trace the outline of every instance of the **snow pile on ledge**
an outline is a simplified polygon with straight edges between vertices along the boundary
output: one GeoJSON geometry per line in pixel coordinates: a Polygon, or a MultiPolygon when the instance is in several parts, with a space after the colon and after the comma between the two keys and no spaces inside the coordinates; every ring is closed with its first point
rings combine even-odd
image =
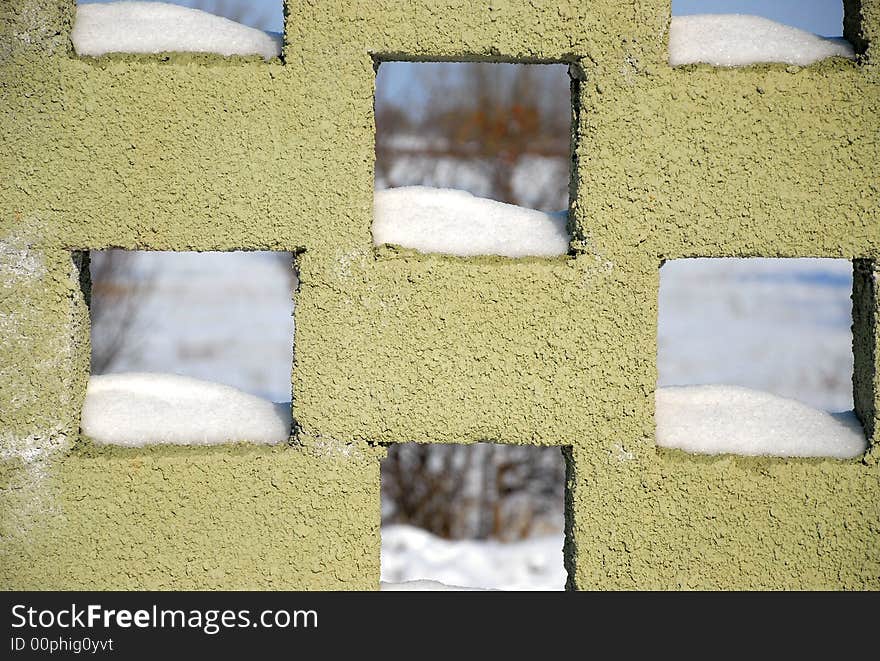
{"type": "Polygon", "coordinates": [[[438,581],[426,580],[414,580],[397,583],[380,582],[380,591],[482,591],[483,588],[464,587],[447,585],[438,581]]]}
{"type": "Polygon", "coordinates": [[[78,55],[96,56],[113,53],[203,52],[224,55],[260,55],[267,60],[280,55],[281,39],[254,28],[199,10],[161,2],[115,2],[107,4],[84,4],[77,7],[76,18],[71,36],[74,48],[78,55]]]}
{"type": "Polygon", "coordinates": [[[771,62],[778,62],[795,65],[807,65],[826,58],[836,56],[854,59],[853,47],[843,38],[826,38],[758,16],[735,14],[700,14],[672,17],[669,35],[669,64],[673,66],[695,63],[707,63],[712,65],[729,67],[771,62]]]}
{"type": "Polygon", "coordinates": [[[393,244],[427,253],[439,253],[463,256],[498,255],[511,257],[564,255],[568,252],[569,238],[566,227],[567,212],[546,213],[475,196],[467,192],[459,190],[413,186],[396,188],[375,192],[373,238],[376,245],[393,244]]]}
{"type": "Polygon", "coordinates": [[[454,589],[475,588],[501,590],[563,590],[567,576],[563,561],[563,534],[549,535],[507,543],[491,540],[450,540],[442,539],[422,529],[406,525],[388,525],[381,528],[381,577],[383,589],[397,589],[400,584],[411,589],[438,589],[438,584],[454,589]]]}
{"type": "Polygon", "coordinates": [[[291,429],[290,404],[276,404],[226,385],[170,374],[140,373],[125,373],[90,377],[81,419],[82,432],[98,443],[137,447],[157,443],[204,445],[237,442],[273,444],[288,440],[291,429]]]}
{"type": "Polygon", "coordinates": [[[659,446],[706,454],[766,455],[788,457],[828,457],[842,459],[858,457],[866,451],[867,443],[861,425],[853,412],[833,414],[818,410],[796,401],[767,393],[737,386],[715,385],[658,388],[656,392],[656,441],[659,446]]]}

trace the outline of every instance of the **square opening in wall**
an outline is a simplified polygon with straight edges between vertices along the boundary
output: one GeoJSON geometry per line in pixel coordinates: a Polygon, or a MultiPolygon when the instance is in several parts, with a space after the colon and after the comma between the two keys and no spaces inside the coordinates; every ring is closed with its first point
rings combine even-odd
{"type": "Polygon", "coordinates": [[[660,272],[658,343],[658,388],[656,394],[657,445],[698,453],[853,458],[866,451],[866,436],[853,410],[852,262],[835,259],[755,259],[683,259],[665,263],[660,272]]]}
{"type": "MultiPolygon", "coordinates": [[[[669,42],[669,62],[672,66],[701,63],[724,67],[776,62],[804,66],[830,57],[855,58],[853,44],[844,38],[844,6],[841,0],[779,0],[772,2],[753,0],[673,0],[669,42]]],[[[847,37],[851,37],[850,30],[846,30],[847,37]]]]}
{"type": "Polygon", "coordinates": [[[518,446],[484,443],[464,445],[407,443],[390,445],[381,466],[382,520],[381,589],[433,590],[453,587],[510,590],[562,590],[566,582],[566,570],[563,563],[565,462],[561,448],[518,446]]]}
{"type": "Polygon", "coordinates": [[[424,252],[466,256],[501,255],[510,257],[566,255],[570,246],[567,218],[571,156],[571,82],[566,64],[508,64],[498,63],[382,62],[377,71],[375,106],[376,132],[375,201],[373,235],[375,245],[391,244],[424,252]]]}
{"type": "Polygon", "coordinates": [[[290,438],[291,369],[293,350],[293,292],[298,285],[292,253],[260,252],[156,252],[109,250],[90,252],[91,374],[81,421],[82,433],[96,443],[135,446],[154,443],[211,444],[234,442],[278,443],[290,438]]]}
{"type": "Polygon", "coordinates": [[[153,54],[175,52],[211,53],[226,56],[261,56],[267,60],[281,56],[283,28],[282,0],[171,0],[167,2],[99,0],[78,0],[76,15],[71,35],[74,51],[80,56],[98,56],[115,53],[153,54]]]}

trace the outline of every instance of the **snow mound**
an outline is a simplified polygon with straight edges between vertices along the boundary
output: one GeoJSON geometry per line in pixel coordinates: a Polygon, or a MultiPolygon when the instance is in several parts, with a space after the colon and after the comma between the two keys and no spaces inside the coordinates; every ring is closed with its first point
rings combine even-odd
{"type": "MultiPolygon", "coordinates": [[[[451,589],[473,588],[503,590],[564,590],[567,575],[563,563],[563,534],[535,537],[520,541],[505,543],[492,540],[444,540],[422,529],[406,525],[386,525],[381,528],[381,581],[392,586],[405,585],[415,590],[426,589],[439,589],[438,584],[451,589]]],[[[409,589],[406,587],[393,587],[389,589],[409,589]]]]}
{"type": "Polygon", "coordinates": [[[281,39],[254,28],[199,10],[161,2],[114,2],[106,4],[84,4],[77,7],[76,18],[71,36],[75,52],[80,55],[97,56],[109,53],[203,52],[224,55],[260,55],[267,60],[280,55],[281,39]]]}
{"type": "Polygon", "coordinates": [[[380,582],[380,591],[481,591],[483,588],[473,588],[447,585],[437,581],[427,580],[414,580],[397,583],[380,582]]]}
{"type": "Polygon", "coordinates": [[[150,373],[126,373],[94,376],[89,381],[81,419],[82,432],[98,443],[136,447],[157,443],[203,445],[237,442],[273,444],[288,440],[291,429],[290,404],[276,404],[229,386],[178,375],[150,373]]]}
{"type": "Polygon", "coordinates": [[[718,385],[660,387],[656,392],[656,441],[659,446],[704,454],[766,455],[788,457],[828,457],[840,459],[854,458],[866,452],[867,443],[861,425],[853,412],[833,414],[818,410],[794,400],[759,391],[736,386],[718,385]]]}
{"type": "Polygon", "coordinates": [[[465,191],[416,186],[394,188],[376,192],[372,231],[375,245],[393,244],[427,253],[439,253],[463,256],[498,255],[511,257],[564,255],[568,252],[569,238],[566,227],[567,212],[547,213],[477,197],[465,191]]]}
{"type": "Polygon", "coordinates": [[[658,333],[658,386],[709,384],[729,384],[771,392],[829,412],[853,409],[852,376],[853,371],[852,332],[852,261],[844,259],[814,258],[700,258],[668,260],[660,270],[658,333]]]}
{"type": "Polygon", "coordinates": [[[673,66],[695,63],[706,63],[716,66],[733,67],[768,62],[779,62],[795,65],[807,65],[829,57],[838,56],[851,59],[855,57],[852,46],[844,39],[823,37],[758,16],[735,14],[700,14],[672,17],[669,35],[669,64],[673,66]]]}

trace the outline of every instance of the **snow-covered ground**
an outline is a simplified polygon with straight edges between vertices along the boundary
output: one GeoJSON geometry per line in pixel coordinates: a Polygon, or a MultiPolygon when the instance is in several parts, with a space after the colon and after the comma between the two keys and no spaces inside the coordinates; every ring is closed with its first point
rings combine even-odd
{"type": "MultiPolygon", "coordinates": [[[[225,384],[275,402],[288,402],[291,398],[291,367],[293,355],[294,323],[292,316],[294,279],[291,254],[260,252],[205,253],[185,252],[142,252],[135,252],[130,268],[109,283],[114,291],[136,291],[136,317],[121,352],[108,372],[156,372],[173,373],[225,384]],[[145,290],[137,291],[135,285],[146,282],[145,290]]],[[[99,327],[92,331],[99,334],[108,329],[99,327]]]]}
{"type": "Polygon", "coordinates": [[[848,260],[830,259],[693,259],[668,261],[661,269],[658,329],[658,359],[659,385],[722,384],[737,385],[795,399],[825,411],[846,411],[853,407],[851,378],[853,369],[851,324],[852,265],[848,260]]]}
{"type": "MultiPolygon", "coordinates": [[[[562,552],[563,534],[538,537],[516,542],[478,541],[470,540],[450,541],[441,539],[423,530],[409,526],[391,525],[382,528],[381,581],[393,584],[417,580],[436,581],[447,586],[474,587],[504,590],[563,590],[566,579],[562,552]]],[[[439,586],[421,585],[425,589],[434,589],[439,586]]]]}
{"type": "Polygon", "coordinates": [[[111,53],[203,52],[224,55],[260,55],[267,60],[280,55],[282,43],[281,37],[199,10],[161,2],[120,2],[101,4],[79,4],[71,36],[74,49],[79,55],[96,56],[111,53]]]}
{"type": "MultiPolygon", "coordinates": [[[[443,156],[426,156],[415,153],[404,153],[395,157],[387,173],[377,170],[375,185],[377,191],[392,188],[390,182],[394,182],[394,187],[425,186],[466,191],[478,197],[490,198],[492,194],[491,163],[443,156]]],[[[523,205],[531,209],[551,212],[566,208],[568,204],[569,159],[532,155],[526,155],[519,160],[513,170],[511,182],[513,196],[523,205]]],[[[401,142],[408,141],[411,149],[430,148],[432,139],[421,136],[400,136],[401,142]]]]}

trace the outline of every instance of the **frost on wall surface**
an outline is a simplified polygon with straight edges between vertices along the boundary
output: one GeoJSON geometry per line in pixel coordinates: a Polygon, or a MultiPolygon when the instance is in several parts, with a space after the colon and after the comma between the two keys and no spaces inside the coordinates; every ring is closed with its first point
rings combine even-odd
{"type": "Polygon", "coordinates": [[[3,335],[4,360],[0,361],[0,420],[5,438],[30,438],[57,429],[73,438],[78,432],[78,409],[85,386],[81,368],[87,364],[88,347],[87,338],[88,321],[84,295],[80,281],[81,259],[67,251],[45,251],[33,248],[28,237],[27,221],[20,220],[23,235],[0,237],[0,331],[3,335]],[[32,356],[39,356],[37,360],[27,360],[32,356]]]}
{"type": "Polygon", "coordinates": [[[378,451],[360,446],[342,455],[311,448],[228,446],[218,449],[129,450],[101,451],[86,446],[68,456],[53,473],[51,485],[63,516],[48,518],[39,531],[5,536],[0,551],[0,584],[7,590],[39,586],[45,589],[70,589],[87,585],[108,589],[208,589],[223,585],[231,589],[376,589],[379,570],[378,451]]]}
{"type": "Polygon", "coordinates": [[[4,63],[10,57],[20,51],[29,50],[33,53],[43,53],[47,55],[64,54],[70,45],[68,35],[76,4],[73,0],[60,2],[53,0],[6,0],[0,8],[0,63],[4,63]]]}
{"type": "Polygon", "coordinates": [[[12,539],[40,530],[60,514],[51,478],[57,461],[71,445],[78,432],[78,409],[85,386],[82,375],[88,369],[87,316],[80,278],[81,258],[66,251],[40,251],[30,245],[38,223],[18,218],[17,234],[0,237],[0,335],[3,339],[0,354],[0,512],[0,556],[6,557],[12,539]]]}
{"type": "MultiPolygon", "coordinates": [[[[18,218],[39,218],[39,230],[25,242],[47,265],[47,276],[33,287],[18,284],[3,301],[3,313],[23,318],[24,353],[0,348],[4,406],[24,387],[28,403],[3,413],[1,433],[45,443],[56,418],[72,429],[68,405],[81,396],[88,370],[76,351],[57,368],[78,308],[69,251],[115,247],[161,250],[283,250],[300,253],[294,415],[300,427],[296,445],[273,448],[106,450],[82,445],[57,455],[46,473],[57,517],[42,508],[30,533],[14,523],[24,509],[7,488],[21,460],[4,461],[2,526],[19,531],[0,545],[0,584],[5,587],[378,587],[378,441],[496,442],[570,446],[567,560],[572,588],[785,587],[878,588],[880,469],[871,449],[864,460],[697,458],[655,448],[653,411],[659,261],[687,256],[812,256],[877,259],[880,252],[877,122],[880,92],[869,46],[865,62],[832,60],[801,68],[777,64],[724,71],[700,64],[671,69],[667,61],[669,1],[482,3],[383,0],[369,5],[340,2],[289,4],[283,63],[199,55],[75,57],[67,51],[72,0],[14,0],[0,9],[0,38],[11,45],[0,59],[0,142],[0,241],[17,237],[18,218]],[[558,259],[451,258],[372,246],[374,58],[564,62],[578,71],[573,255],[558,259]],[[25,9],[34,9],[49,28],[28,28],[31,44],[19,39],[25,9]]],[[[871,39],[880,25],[877,0],[861,0],[861,31],[871,39]]],[[[877,409],[876,387],[861,410],[877,409]]]]}

